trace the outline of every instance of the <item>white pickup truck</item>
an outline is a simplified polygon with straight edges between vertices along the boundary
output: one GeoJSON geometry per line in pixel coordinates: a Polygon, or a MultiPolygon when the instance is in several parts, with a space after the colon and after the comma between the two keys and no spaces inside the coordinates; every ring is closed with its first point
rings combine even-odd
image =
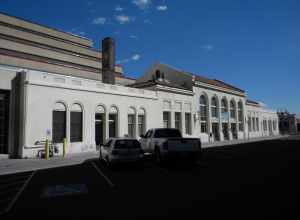
{"type": "Polygon", "coordinates": [[[162,163],[168,159],[175,158],[179,158],[183,157],[188,159],[193,163],[201,157],[201,140],[198,138],[183,138],[180,131],[178,129],[168,128],[157,128],[155,129],[151,129],[147,131],[145,135],[141,135],[141,139],[139,140],[144,151],[146,153],[154,154],[154,157],[157,163],[162,163]]]}

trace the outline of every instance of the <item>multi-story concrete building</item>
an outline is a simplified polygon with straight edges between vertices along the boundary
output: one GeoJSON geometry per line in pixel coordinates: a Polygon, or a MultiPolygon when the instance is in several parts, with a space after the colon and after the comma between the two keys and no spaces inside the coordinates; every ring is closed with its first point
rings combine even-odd
{"type": "Polygon", "coordinates": [[[125,76],[121,67],[115,65],[115,45],[113,39],[107,38],[102,41],[102,52],[94,49],[90,40],[17,18],[6,15],[0,13],[0,153],[7,154],[16,157],[36,157],[41,149],[40,142],[48,138],[58,146],[60,155],[62,151],[62,142],[65,137],[68,143],[67,151],[69,154],[93,151],[109,137],[128,135],[132,137],[137,137],[148,129],[158,127],[175,127],[181,130],[184,136],[199,137],[204,142],[254,138],[263,136],[278,135],[278,118],[276,112],[264,108],[255,102],[247,100],[245,91],[218,80],[214,80],[176,69],[168,65],[158,63],[151,66],[141,77],[136,80],[125,76]]]}

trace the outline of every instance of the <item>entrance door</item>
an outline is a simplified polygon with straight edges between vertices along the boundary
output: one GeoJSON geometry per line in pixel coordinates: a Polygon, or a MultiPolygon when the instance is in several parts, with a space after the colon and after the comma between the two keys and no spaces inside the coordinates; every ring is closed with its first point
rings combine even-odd
{"type": "Polygon", "coordinates": [[[214,138],[215,141],[219,141],[220,140],[219,133],[219,124],[217,123],[212,123],[212,131],[214,138]]]}
{"type": "Polygon", "coordinates": [[[228,123],[222,123],[222,128],[224,139],[225,140],[229,140],[228,125],[228,123]]]}
{"type": "Polygon", "coordinates": [[[238,138],[237,135],[237,127],[236,123],[232,123],[231,126],[231,130],[233,139],[237,139],[238,138]]]}
{"type": "Polygon", "coordinates": [[[104,141],[104,124],[105,114],[101,113],[96,113],[95,116],[95,140],[97,148],[102,145],[103,145],[104,141]]]}
{"type": "Polygon", "coordinates": [[[8,133],[9,127],[8,129],[9,111],[9,91],[6,91],[0,90],[0,154],[8,154],[8,133]]]}

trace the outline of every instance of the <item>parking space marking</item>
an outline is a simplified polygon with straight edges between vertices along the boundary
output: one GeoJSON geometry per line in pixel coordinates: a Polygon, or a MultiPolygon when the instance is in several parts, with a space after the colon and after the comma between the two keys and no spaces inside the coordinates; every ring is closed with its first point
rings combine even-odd
{"type": "Polygon", "coordinates": [[[112,182],[99,168],[95,163],[96,162],[91,162],[91,163],[96,170],[106,181],[111,188],[113,188],[115,186],[112,182]]]}
{"type": "Polygon", "coordinates": [[[25,189],[28,185],[31,180],[37,171],[36,170],[31,173],[31,174],[27,179],[20,189],[17,193],[16,195],[11,201],[7,207],[4,211],[0,213],[0,215],[7,213],[11,210],[17,201],[20,197],[22,193],[23,193],[25,189]]]}

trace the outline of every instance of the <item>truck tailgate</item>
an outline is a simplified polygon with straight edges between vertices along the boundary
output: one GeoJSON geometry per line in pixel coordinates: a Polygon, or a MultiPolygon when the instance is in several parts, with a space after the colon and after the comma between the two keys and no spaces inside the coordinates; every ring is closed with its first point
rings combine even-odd
{"type": "Polygon", "coordinates": [[[199,151],[201,150],[200,141],[199,139],[193,138],[175,138],[173,139],[169,139],[168,142],[168,150],[171,151],[180,151],[184,152],[189,151],[199,151]]]}

